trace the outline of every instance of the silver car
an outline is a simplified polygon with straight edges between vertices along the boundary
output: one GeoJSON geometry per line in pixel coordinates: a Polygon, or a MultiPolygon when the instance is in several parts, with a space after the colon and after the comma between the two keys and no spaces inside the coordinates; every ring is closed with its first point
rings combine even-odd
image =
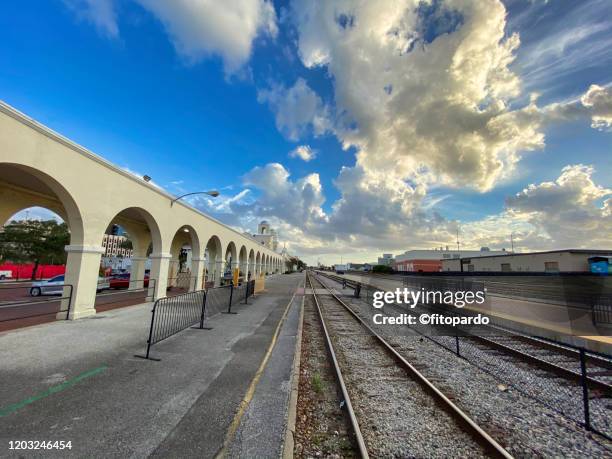
{"type": "MultiPolygon", "coordinates": [[[[45,295],[62,295],[65,284],[65,275],[60,275],[43,281],[33,282],[30,291],[30,295],[34,297],[45,295]]],[[[110,285],[109,281],[103,277],[98,278],[97,292],[109,289],[110,285]]]]}

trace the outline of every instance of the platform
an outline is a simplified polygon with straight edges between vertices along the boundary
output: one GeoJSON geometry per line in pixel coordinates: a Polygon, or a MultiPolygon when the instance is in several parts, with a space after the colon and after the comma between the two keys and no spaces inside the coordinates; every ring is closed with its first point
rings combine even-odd
{"type": "MultiPolygon", "coordinates": [[[[83,320],[55,322],[0,334],[0,457],[18,457],[18,451],[7,450],[9,440],[60,440],[73,442],[71,451],[44,451],[44,457],[213,457],[223,448],[229,427],[236,425],[237,451],[255,451],[249,442],[258,427],[251,409],[243,401],[256,375],[260,374],[251,402],[259,406],[267,399],[275,405],[287,395],[278,389],[288,380],[293,360],[292,344],[295,340],[295,304],[289,307],[296,291],[303,283],[303,274],[272,276],[266,280],[266,291],[249,300],[250,305],[239,305],[234,309],[238,315],[217,314],[208,321],[213,330],[188,329],[154,346],[152,352],[159,362],[140,359],[134,356],[144,352],[150,316],[150,303],[109,311],[83,320]],[[265,367],[260,366],[270,348],[270,355],[265,367]],[[235,417],[242,405],[243,417],[235,417]],[[269,347],[275,335],[277,345],[269,347]]],[[[273,410],[279,417],[269,421],[282,429],[286,410],[273,410]]],[[[266,439],[266,446],[281,449],[282,436],[276,435],[275,445],[266,439]]]]}

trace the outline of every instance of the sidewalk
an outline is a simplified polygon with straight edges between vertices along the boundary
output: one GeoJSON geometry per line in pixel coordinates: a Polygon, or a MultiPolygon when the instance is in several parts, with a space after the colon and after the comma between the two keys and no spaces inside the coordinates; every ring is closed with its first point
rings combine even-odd
{"type": "Polygon", "coordinates": [[[173,457],[211,457],[221,448],[227,430],[264,356],[279,321],[304,275],[277,275],[266,280],[266,292],[235,308],[238,315],[219,314],[208,321],[213,330],[188,329],[154,346],[151,353],[162,362],[140,360],[133,355],[144,353],[150,317],[150,303],[111,311],[77,321],[61,321],[0,334],[0,457],[16,457],[25,451],[8,451],[9,440],[72,440],[72,451],[28,451],[28,456],[63,457],[136,457],[161,456],[170,451],[173,457]]]}

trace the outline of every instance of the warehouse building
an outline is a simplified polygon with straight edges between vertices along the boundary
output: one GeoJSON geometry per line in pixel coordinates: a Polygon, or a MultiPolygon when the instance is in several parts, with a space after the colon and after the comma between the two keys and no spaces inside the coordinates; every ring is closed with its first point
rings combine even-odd
{"type": "Polygon", "coordinates": [[[453,250],[446,246],[446,248],[441,247],[436,249],[409,250],[395,257],[394,270],[401,272],[439,272],[443,270],[443,260],[457,260],[472,257],[478,257],[494,255],[508,255],[509,253],[504,250],[498,251],[491,251],[488,247],[483,247],[479,250],[453,250]]]}
{"type": "Polygon", "coordinates": [[[527,253],[477,256],[478,257],[464,257],[453,259],[442,259],[442,271],[457,272],[461,271],[468,272],[548,272],[552,273],[561,272],[591,272],[591,264],[589,259],[603,257],[612,257],[612,250],[563,249],[565,250],[558,250],[527,253]]]}

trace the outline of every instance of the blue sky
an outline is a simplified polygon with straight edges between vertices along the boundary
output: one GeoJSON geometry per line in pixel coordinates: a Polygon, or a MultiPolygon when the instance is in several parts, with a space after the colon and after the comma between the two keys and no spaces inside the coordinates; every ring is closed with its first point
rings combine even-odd
{"type": "Polygon", "coordinates": [[[259,218],[271,219],[291,249],[309,259],[344,256],[364,262],[383,252],[447,245],[459,224],[465,246],[505,246],[511,227],[522,250],[600,245],[610,241],[612,170],[611,97],[609,87],[612,80],[612,3],[605,1],[523,0],[468,2],[453,9],[445,2],[382,2],[376,12],[364,2],[329,2],[323,6],[301,1],[238,0],[234,2],[161,2],[157,0],[26,0],[3,3],[0,18],[0,99],[127,170],[151,176],[156,184],[174,193],[216,188],[223,192],[216,202],[196,198],[191,203],[236,227],[253,230],[259,218]],[[309,162],[288,153],[306,144],[316,154],[309,162]],[[550,208],[553,194],[565,197],[565,208],[550,208]],[[593,235],[586,235],[579,228],[590,227],[593,235]]]}

